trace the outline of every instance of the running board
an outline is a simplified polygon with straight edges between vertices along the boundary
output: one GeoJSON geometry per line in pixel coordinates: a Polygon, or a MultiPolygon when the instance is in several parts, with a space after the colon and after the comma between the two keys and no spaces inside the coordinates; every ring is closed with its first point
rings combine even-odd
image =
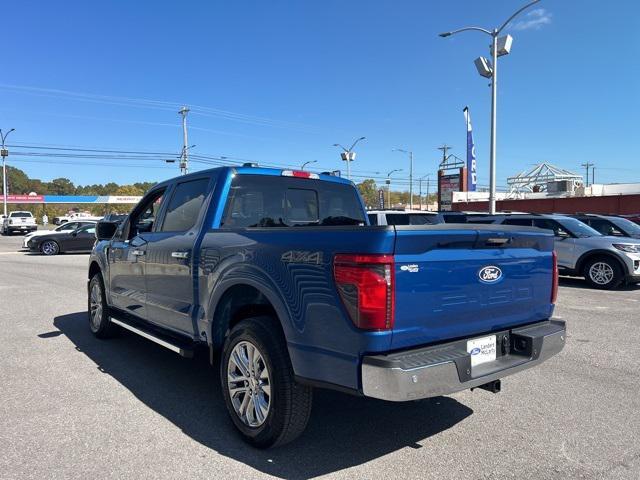
{"type": "Polygon", "coordinates": [[[180,345],[174,340],[167,336],[156,333],[138,326],[134,326],[118,318],[110,317],[110,321],[115,324],[170,350],[184,357],[189,358],[193,358],[193,349],[187,346],[180,345]]]}

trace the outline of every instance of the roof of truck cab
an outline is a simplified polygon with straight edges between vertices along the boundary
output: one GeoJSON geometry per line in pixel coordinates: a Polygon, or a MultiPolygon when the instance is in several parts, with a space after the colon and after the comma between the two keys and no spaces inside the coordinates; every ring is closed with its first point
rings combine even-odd
{"type": "MultiPolygon", "coordinates": [[[[296,171],[293,169],[284,168],[280,169],[273,168],[242,166],[226,166],[209,169],[195,171],[186,175],[177,176],[158,183],[155,187],[170,184],[178,180],[184,180],[193,177],[197,177],[210,172],[216,172],[224,174],[252,175],[271,176],[276,176],[281,177],[285,171],[296,171]]],[[[314,172],[307,172],[317,175],[319,180],[348,185],[355,185],[349,180],[338,176],[314,172]]]]}

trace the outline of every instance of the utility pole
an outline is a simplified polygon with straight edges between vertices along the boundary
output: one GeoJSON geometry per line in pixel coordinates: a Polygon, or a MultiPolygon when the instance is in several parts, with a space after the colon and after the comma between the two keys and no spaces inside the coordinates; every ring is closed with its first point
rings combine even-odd
{"type": "Polygon", "coordinates": [[[446,164],[448,160],[448,156],[447,153],[452,147],[448,145],[444,144],[440,147],[438,147],[438,150],[440,150],[443,152],[442,159],[442,163],[446,168],[446,164]]]}
{"type": "Polygon", "coordinates": [[[410,161],[410,166],[409,179],[410,183],[409,187],[409,207],[412,211],[413,207],[413,152],[408,150],[396,148],[391,150],[403,153],[408,154],[410,161]]]}
{"type": "Polygon", "coordinates": [[[178,113],[182,115],[183,137],[183,146],[180,164],[180,169],[182,174],[184,175],[188,173],[188,144],[187,121],[187,113],[190,111],[188,107],[183,106],[178,113]]]}
{"type": "Polygon", "coordinates": [[[2,144],[1,147],[0,154],[2,158],[3,166],[3,202],[4,216],[6,219],[7,213],[7,204],[8,190],[7,183],[6,162],[6,158],[9,153],[5,146],[5,141],[9,134],[16,129],[12,128],[5,135],[0,128],[0,136],[2,144]]]}
{"type": "Polygon", "coordinates": [[[595,166],[593,166],[592,169],[592,185],[595,184],[595,166]]]}
{"type": "Polygon", "coordinates": [[[388,207],[386,208],[390,209],[391,207],[391,200],[390,191],[391,177],[390,179],[391,174],[395,173],[396,172],[402,171],[402,169],[395,169],[388,172],[386,181],[385,182],[387,186],[387,199],[388,207]]]}
{"type": "Polygon", "coordinates": [[[427,174],[419,178],[419,188],[420,208],[421,212],[422,210],[423,205],[422,188],[422,183],[423,179],[427,178],[427,204],[428,202],[429,181],[430,174],[427,174]]]}
{"type": "Polygon", "coordinates": [[[588,187],[589,185],[589,168],[593,166],[594,166],[594,164],[589,162],[587,162],[580,165],[583,167],[585,167],[586,171],[586,182],[585,186],[588,187]]]}

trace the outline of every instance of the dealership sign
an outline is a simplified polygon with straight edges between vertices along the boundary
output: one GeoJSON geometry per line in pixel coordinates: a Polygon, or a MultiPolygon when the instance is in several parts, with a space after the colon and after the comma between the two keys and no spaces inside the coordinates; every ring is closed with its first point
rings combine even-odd
{"type": "MultiPolygon", "coordinates": [[[[7,203],[14,204],[54,204],[58,203],[65,204],[137,204],[142,197],[140,196],[120,196],[116,195],[96,196],[66,195],[10,195],[7,196],[7,203]]],[[[4,196],[0,196],[0,202],[4,201],[4,196]]]]}

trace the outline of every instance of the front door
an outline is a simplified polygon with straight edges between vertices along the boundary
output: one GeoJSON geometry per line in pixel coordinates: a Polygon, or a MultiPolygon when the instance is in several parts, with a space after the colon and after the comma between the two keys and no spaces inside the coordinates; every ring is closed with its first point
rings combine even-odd
{"type": "Polygon", "coordinates": [[[172,330],[190,335],[195,334],[192,319],[195,303],[194,292],[194,247],[206,208],[205,200],[213,188],[209,186],[212,181],[209,175],[178,183],[172,191],[161,222],[152,233],[145,237],[147,241],[145,258],[146,298],[146,313],[149,321],[172,330]]]}
{"type": "Polygon", "coordinates": [[[164,188],[150,192],[136,207],[133,212],[118,230],[110,244],[108,252],[110,288],[110,304],[118,309],[137,316],[143,319],[147,318],[145,309],[146,291],[143,260],[147,250],[147,241],[145,237],[150,234],[162,206],[164,188]]]}
{"type": "Polygon", "coordinates": [[[552,230],[555,237],[554,246],[557,256],[559,267],[571,269],[575,267],[576,260],[575,255],[575,238],[557,222],[551,219],[542,219],[534,219],[534,226],[541,228],[552,230]]]}

